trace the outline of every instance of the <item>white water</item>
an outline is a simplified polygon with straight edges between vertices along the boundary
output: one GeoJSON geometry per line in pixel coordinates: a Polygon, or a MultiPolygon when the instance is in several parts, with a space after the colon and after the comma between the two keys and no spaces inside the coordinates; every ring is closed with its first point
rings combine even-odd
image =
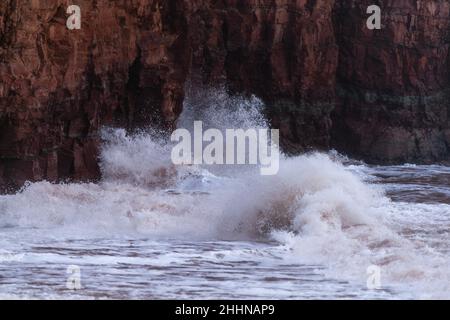
{"type": "MultiPolygon", "coordinates": [[[[171,145],[149,133],[129,137],[123,130],[105,130],[105,143],[102,155],[103,181],[97,184],[53,184],[46,182],[30,184],[19,194],[0,196],[0,298],[246,298],[366,298],[409,299],[450,298],[450,168],[439,166],[370,167],[333,154],[310,154],[281,160],[279,175],[261,177],[257,169],[243,166],[175,167],[170,165],[171,145]],[[74,292],[66,288],[66,268],[70,265],[80,265],[83,289],[74,292]],[[370,265],[380,265],[382,289],[377,290],[366,289],[367,269],[370,265]]],[[[187,127],[194,120],[204,120],[210,128],[261,127],[266,125],[259,111],[261,104],[257,99],[230,98],[225,93],[208,91],[192,97],[187,102],[180,126],[187,127]]]]}

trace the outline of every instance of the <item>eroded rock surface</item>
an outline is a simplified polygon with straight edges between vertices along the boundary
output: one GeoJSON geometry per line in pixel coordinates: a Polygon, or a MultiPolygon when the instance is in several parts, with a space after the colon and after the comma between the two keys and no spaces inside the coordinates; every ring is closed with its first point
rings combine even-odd
{"type": "Polygon", "coordinates": [[[450,159],[450,57],[449,53],[450,39],[450,1],[380,1],[382,9],[382,29],[371,31],[363,26],[365,8],[374,1],[366,0],[340,2],[335,11],[335,20],[337,40],[339,47],[339,62],[337,72],[337,92],[339,99],[334,113],[332,139],[339,150],[373,161],[392,162],[433,162],[450,159]]]}
{"type": "Polygon", "coordinates": [[[290,152],[333,147],[366,160],[395,162],[448,160],[450,153],[449,89],[450,85],[450,24],[449,1],[439,0],[376,1],[382,7],[383,30],[366,29],[367,6],[374,3],[369,0],[168,0],[74,1],[82,10],[82,30],[68,30],[66,26],[68,1],[59,0],[1,0],[0,7],[0,184],[3,189],[20,187],[26,180],[92,180],[99,177],[98,150],[100,144],[99,129],[104,125],[116,125],[131,128],[157,126],[170,129],[181,112],[187,80],[212,85],[224,84],[233,92],[258,95],[264,99],[273,126],[281,129],[283,146],[290,152]]]}

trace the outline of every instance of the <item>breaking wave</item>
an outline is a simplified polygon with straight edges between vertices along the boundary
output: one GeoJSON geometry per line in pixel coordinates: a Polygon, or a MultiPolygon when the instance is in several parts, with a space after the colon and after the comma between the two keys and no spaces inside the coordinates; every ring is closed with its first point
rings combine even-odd
{"type": "MultiPolygon", "coordinates": [[[[345,159],[332,154],[312,153],[296,157],[280,157],[280,172],[274,176],[261,176],[255,168],[236,166],[172,166],[170,159],[171,144],[151,133],[142,133],[131,136],[121,129],[106,129],[103,134],[105,141],[101,155],[102,181],[98,183],[78,183],[56,184],[42,182],[28,184],[19,194],[0,196],[0,226],[11,228],[29,228],[35,232],[46,232],[56,236],[97,237],[101,236],[124,237],[136,236],[160,239],[276,241],[285,251],[285,259],[326,266],[330,277],[365,280],[367,266],[378,265],[386,282],[398,286],[414,286],[426,297],[426,293],[449,298],[450,287],[449,255],[444,249],[440,250],[425,242],[412,239],[402,232],[403,223],[408,224],[404,217],[420,216],[426,210],[433,212],[421,217],[424,221],[447,217],[445,221],[448,227],[450,212],[449,206],[434,204],[404,204],[392,201],[386,196],[383,186],[372,182],[366,165],[347,165],[345,159]]],[[[209,92],[200,99],[203,107],[199,109],[199,103],[188,99],[179,125],[188,126],[192,119],[208,120],[208,126],[217,128],[260,127],[267,125],[261,112],[262,102],[256,98],[230,97],[221,91],[209,92]]]]}

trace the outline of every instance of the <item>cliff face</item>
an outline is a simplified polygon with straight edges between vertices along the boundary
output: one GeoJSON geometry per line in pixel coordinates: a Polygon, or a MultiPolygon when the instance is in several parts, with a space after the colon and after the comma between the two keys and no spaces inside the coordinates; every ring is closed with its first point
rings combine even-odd
{"type": "Polygon", "coordinates": [[[1,0],[0,12],[0,186],[16,188],[26,180],[96,179],[99,175],[97,157],[99,142],[98,129],[104,125],[117,125],[132,128],[150,125],[171,128],[181,111],[187,79],[209,84],[226,84],[231,91],[256,94],[266,101],[268,114],[274,127],[281,128],[283,146],[289,151],[296,152],[312,148],[326,149],[334,146],[343,151],[375,161],[431,161],[448,159],[450,152],[450,106],[448,95],[450,84],[450,22],[449,2],[441,0],[413,1],[377,1],[382,8],[383,29],[371,31],[366,28],[368,0],[168,0],[75,1],[82,9],[82,30],[67,30],[66,25],[68,0],[32,0],[28,2],[1,0]]]}
{"type": "Polygon", "coordinates": [[[373,161],[402,162],[431,162],[450,159],[450,2],[441,0],[412,1],[379,1],[382,8],[382,29],[373,31],[364,28],[365,10],[374,1],[366,0],[340,2],[335,11],[335,21],[337,40],[340,49],[337,73],[337,104],[333,116],[332,140],[338,149],[373,161]]]}
{"type": "Polygon", "coordinates": [[[204,82],[213,83],[223,78],[231,91],[256,94],[265,100],[268,114],[273,126],[280,129],[283,137],[282,142],[288,152],[302,151],[309,147],[325,149],[329,147],[331,124],[330,113],[335,103],[336,71],[338,59],[338,50],[335,38],[332,15],[335,2],[331,0],[263,0],[249,0],[245,1],[229,0],[214,4],[214,9],[204,13],[194,26],[200,28],[192,33],[196,35],[203,35],[203,37],[195,37],[193,70],[199,70],[204,82]],[[209,12],[214,12],[212,18],[209,12]]]}
{"type": "Polygon", "coordinates": [[[1,78],[0,91],[0,185],[18,187],[27,179],[33,180],[46,179],[54,181],[67,178],[84,179],[96,179],[99,175],[97,160],[99,141],[98,130],[104,124],[115,124],[129,126],[138,126],[155,121],[166,125],[174,121],[180,110],[183,97],[183,85],[189,68],[190,48],[187,38],[186,18],[184,12],[193,12],[188,2],[139,0],[131,1],[76,1],[81,8],[82,30],[68,30],[66,26],[68,1],[40,0],[27,1],[3,0],[0,5],[1,20],[0,71],[1,78]]]}

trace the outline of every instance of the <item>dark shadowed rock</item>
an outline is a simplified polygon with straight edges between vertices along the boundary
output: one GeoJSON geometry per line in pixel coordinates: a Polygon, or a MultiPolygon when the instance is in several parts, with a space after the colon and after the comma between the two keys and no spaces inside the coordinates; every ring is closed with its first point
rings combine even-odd
{"type": "Polygon", "coordinates": [[[448,160],[450,152],[449,84],[450,80],[450,22],[449,2],[441,0],[415,1],[379,1],[383,16],[383,29],[371,31],[366,28],[366,9],[372,0],[220,0],[118,0],[76,1],[82,10],[82,30],[66,29],[66,0],[33,0],[28,2],[1,0],[0,9],[0,186],[16,189],[27,180],[96,180],[99,176],[98,153],[101,140],[97,132],[104,125],[115,125],[132,129],[150,126],[172,129],[182,109],[185,84],[189,81],[203,85],[226,85],[232,92],[257,95],[265,100],[271,124],[281,130],[283,147],[292,153],[333,147],[369,161],[420,162],[448,160]]]}

